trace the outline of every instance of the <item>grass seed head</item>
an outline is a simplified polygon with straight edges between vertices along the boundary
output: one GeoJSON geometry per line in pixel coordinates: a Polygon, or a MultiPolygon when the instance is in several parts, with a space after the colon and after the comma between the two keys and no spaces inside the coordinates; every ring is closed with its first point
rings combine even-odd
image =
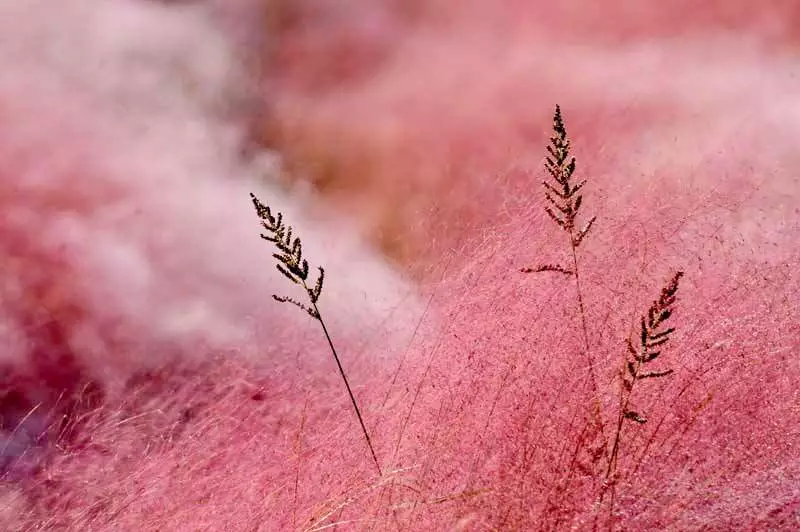
{"type": "Polygon", "coordinates": [[[274,244],[278,251],[272,255],[277,261],[276,267],[279,272],[293,283],[302,285],[306,292],[311,303],[310,307],[290,297],[273,295],[273,299],[279,302],[292,304],[309,314],[312,318],[319,319],[319,314],[315,307],[322,291],[324,279],[324,271],[323,267],[318,267],[319,273],[314,287],[308,287],[309,264],[303,257],[302,242],[299,236],[293,236],[293,228],[285,224],[282,213],[272,214],[271,208],[262,203],[252,192],[250,197],[265,233],[260,234],[262,238],[274,244]]]}
{"type": "Polygon", "coordinates": [[[579,231],[575,231],[576,218],[583,203],[583,196],[577,194],[587,182],[585,179],[576,184],[571,181],[576,168],[576,160],[570,153],[571,142],[568,136],[559,105],[557,104],[553,121],[553,134],[550,138],[550,144],[546,147],[548,154],[545,161],[545,168],[555,183],[542,182],[545,189],[544,194],[549,205],[545,206],[545,210],[549,217],[563,230],[569,233],[572,247],[578,247],[591,229],[596,217],[592,217],[579,231]]]}

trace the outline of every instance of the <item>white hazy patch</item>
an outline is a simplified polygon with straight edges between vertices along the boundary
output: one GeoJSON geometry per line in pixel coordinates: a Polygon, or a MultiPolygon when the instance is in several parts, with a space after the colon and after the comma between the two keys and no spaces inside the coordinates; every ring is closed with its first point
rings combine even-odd
{"type": "MultiPolygon", "coordinates": [[[[277,187],[279,166],[273,153],[242,159],[253,88],[233,40],[216,22],[221,5],[200,3],[172,5],[140,0],[16,0],[0,3],[0,107],[5,129],[0,140],[0,229],[26,241],[38,256],[66,261],[72,273],[66,293],[87,308],[90,316],[71,326],[70,347],[103,375],[124,377],[127,370],[159,361],[160,345],[174,346],[193,355],[229,349],[254,357],[279,357],[302,346],[314,350],[319,342],[304,340],[312,323],[297,309],[271,301],[271,293],[304,296],[275,270],[271,247],[258,238],[258,222],[248,196],[250,191],[284,214],[302,238],[308,262],[325,266],[327,272],[321,307],[343,339],[358,340],[366,330],[380,329],[389,312],[416,313],[414,289],[359,239],[354,227],[322,209],[313,198],[286,193],[277,187]]],[[[384,334],[375,354],[391,352],[392,336],[384,334]]],[[[23,296],[27,287],[23,279],[3,279],[23,296]]],[[[391,322],[411,327],[410,320],[396,316],[391,322]]],[[[20,252],[0,245],[0,255],[20,252]]],[[[44,272],[59,283],[59,271],[44,272]]]]}

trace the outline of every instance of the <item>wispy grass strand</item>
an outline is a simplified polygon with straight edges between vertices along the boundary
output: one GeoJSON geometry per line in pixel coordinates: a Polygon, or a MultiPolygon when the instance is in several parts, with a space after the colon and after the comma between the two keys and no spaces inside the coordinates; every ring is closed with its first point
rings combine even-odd
{"type": "Polygon", "coordinates": [[[351,388],[339,356],[317,304],[322,292],[325,275],[324,268],[318,267],[318,275],[313,287],[309,285],[309,265],[302,255],[302,243],[299,237],[293,236],[291,227],[285,224],[282,213],[272,214],[271,209],[251,193],[250,197],[265,233],[260,234],[262,238],[274,244],[278,251],[272,255],[277,260],[276,267],[279,272],[293,283],[302,286],[308,297],[308,305],[288,296],[272,295],[273,299],[279,302],[295,305],[320,323],[357,417],[374,463],[380,476],[382,471],[373,445],[362,416],[361,412],[351,388]]]}

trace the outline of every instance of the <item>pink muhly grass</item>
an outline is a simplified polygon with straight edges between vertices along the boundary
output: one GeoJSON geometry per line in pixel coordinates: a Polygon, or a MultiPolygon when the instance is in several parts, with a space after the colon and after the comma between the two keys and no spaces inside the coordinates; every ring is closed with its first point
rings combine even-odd
{"type": "MultiPolygon", "coordinates": [[[[543,3],[438,2],[431,17],[424,2],[403,3],[403,17],[364,17],[394,3],[326,2],[280,1],[289,46],[274,48],[295,78],[311,77],[310,83],[271,83],[269,92],[280,100],[269,116],[288,125],[287,153],[301,153],[297,181],[310,172],[318,189],[379,228],[382,246],[409,246],[415,271],[434,272],[447,260],[446,275],[423,274],[422,290],[436,293],[401,364],[385,360],[348,313],[324,310],[329,328],[338,330],[360,404],[384,404],[369,424],[381,442],[401,441],[396,456],[377,447],[386,474],[376,479],[342,399],[340,377],[328,368],[317,333],[295,350],[306,334],[304,320],[281,321],[261,339],[248,336],[225,349],[200,335],[195,339],[108,344],[109,355],[135,359],[172,350],[214,357],[212,364],[141,373],[117,396],[81,402],[82,382],[57,402],[73,412],[45,467],[24,482],[4,477],[0,497],[0,528],[96,530],[472,530],[591,529],[593,522],[624,530],[797,529],[800,486],[797,331],[797,170],[794,66],[797,29],[780,30],[796,8],[789,1],[785,12],[736,0],[721,6],[692,6],[696,17],[685,18],[687,1],[632,11],[621,2],[598,5],[580,0],[568,11],[543,3]],[[539,164],[524,157],[553,111],[538,104],[562,97],[591,179],[584,205],[600,218],[578,251],[581,285],[603,417],[594,414],[569,260],[529,268],[553,275],[508,275],[531,258],[531,248],[568,250],[521,173],[539,164]],[[682,270],[679,341],[654,371],[675,370],[668,378],[646,379],[634,387],[629,408],[649,421],[624,420],[613,484],[615,505],[594,509],[608,463],[593,463],[598,417],[614,432],[627,336],[636,347],[640,317],[664,271],[682,270]],[[375,71],[360,64],[364,33],[383,44],[400,35],[403,46],[370,56],[375,71]],[[764,20],[771,45],[750,28],[752,20],[764,20]],[[257,367],[235,367],[253,353],[264,361],[257,367]],[[358,342],[345,341],[346,323],[353,323],[358,342]],[[296,148],[304,134],[317,152],[296,148]],[[338,84],[341,69],[352,77],[338,84]]],[[[217,286],[226,297],[210,300],[214,310],[241,299],[230,323],[275,324],[263,273],[264,256],[232,253],[252,241],[250,213],[239,204],[250,183],[224,196],[214,187],[200,209],[181,208],[204,185],[193,170],[179,164],[187,178],[171,217],[156,218],[146,196],[124,186],[82,207],[64,198],[103,196],[107,188],[83,165],[35,209],[30,220],[2,233],[4,279],[43,270],[43,287],[22,285],[33,310],[40,301],[62,302],[51,318],[62,330],[25,329],[39,341],[31,349],[52,351],[72,337],[68,323],[107,333],[147,316],[130,336],[144,339],[162,320],[158,310],[191,275],[187,298],[217,286]],[[96,226],[114,234],[160,235],[182,221],[192,229],[153,243],[152,263],[195,250],[172,278],[153,268],[153,279],[166,279],[135,313],[105,320],[110,297],[121,292],[130,301],[142,292],[123,263],[108,266],[120,274],[110,279],[27,254],[24,249],[75,225],[54,225],[49,213],[62,212],[77,222],[131,199],[131,218],[99,218],[96,226]],[[75,278],[102,288],[99,307],[87,309],[75,278]],[[220,235],[233,246],[203,246],[220,235]],[[240,225],[225,214],[242,214],[240,225]]],[[[52,156],[89,132],[98,106],[76,112],[74,133],[29,117],[58,115],[47,105],[33,105],[19,123],[52,134],[57,141],[29,154],[42,168],[31,174],[12,162],[0,182],[5,214],[27,200],[15,190],[64,164],[52,156]]],[[[153,154],[128,158],[142,161],[124,182],[143,184],[148,166],[175,145],[170,133],[153,154]]],[[[116,148],[103,144],[87,160],[136,149],[127,138],[116,148]]],[[[17,145],[19,125],[6,121],[0,150],[17,145]]],[[[56,419],[62,414],[33,402],[19,414],[56,419]]],[[[340,307],[355,310],[379,294],[365,289],[340,307]]],[[[345,281],[348,270],[325,258],[330,280],[345,281]]],[[[13,307],[0,309],[3,319],[38,314],[13,307]]],[[[70,95],[59,90],[52,107],[72,109],[70,95]]],[[[163,178],[141,187],[165,198],[163,178]]],[[[212,179],[236,181],[231,173],[215,167],[212,179]]],[[[181,67],[181,91],[210,85],[186,81],[181,67]]],[[[334,282],[328,282],[325,304],[335,306],[334,282]]],[[[5,98],[2,112],[20,109],[16,101],[5,98]]],[[[225,312],[201,326],[214,331],[225,312]]],[[[12,70],[7,79],[26,79],[26,70],[12,70]]],[[[314,233],[303,226],[304,243],[310,247],[314,233]]],[[[79,370],[68,377],[78,382],[90,375],[79,370]]]]}

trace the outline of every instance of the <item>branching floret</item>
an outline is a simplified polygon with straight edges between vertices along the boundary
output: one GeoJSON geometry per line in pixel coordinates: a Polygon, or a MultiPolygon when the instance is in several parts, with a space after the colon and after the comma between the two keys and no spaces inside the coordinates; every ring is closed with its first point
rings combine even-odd
{"type": "Polygon", "coordinates": [[[570,143],[561,114],[560,107],[556,106],[553,122],[553,134],[550,138],[551,143],[546,147],[549,154],[545,162],[545,168],[555,182],[552,184],[546,181],[542,182],[545,189],[545,197],[549,204],[545,209],[550,218],[560,227],[570,235],[572,246],[576,247],[580,245],[591,229],[596,218],[594,215],[579,231],[575,230],[576,219],[584,197],[578,194],[586,183],[586,178],[576,184],[571,181],[576,168],[575,158],[570,155],[570,143]]]}
{"type": "MultiPolygon", "coordinates": [[[[672,369],[644,371],[644,367],[658,358],[675,329],[671,327],[661,330],[662,326],[672,315],[680,278],[684,275],[679,271],[672,278],[668,284],[664,287],[658,300],[654,301],[648,310],[647,316],[641,316],[640,327],[639,344],[636,349],[631,338],[626,339],[628,355],[625,370],[622,375],[623,386],[628,393],[632,392],[635,384],[639,381],[645,379],[665,377],[673,373],[672,369]]],[[[623,413],[625,418],[641,423],[645,423],[646,419],[636,412],[626,409],[623,413]]]]}
{"type": "Polygon", "coordinates": [[[672,369],[661,369],[649,370],[649,365],[658,359],[675,329],[673,327],[663,328],[664,323],[673,315],[679,281],[683,275],[683,271],[677,271],[662,290],[659,298],[652,303],[645,316],[641,316],[639,338],[636,346],[631,338],[627,338],[627,354],[625,358],[625,366],[621,372],[622,389],[618,417],[612,450],[610,455],[606,477],[608,481],[616,474],[623,424],[627,420],[640,424],[647,424],[647,418],[638,411],[631,408],[631,401],[635,386],[642,380],[666,377],[674,372],[672,369]]]}
{"type": "Polygon", "coordinates": [[[302,255],[302,243],[300,238],[292,235],[292,228],[284,223],[282,213],[273,216],[270,208],[262,203],[252,192],[250,196],[265,233],[260,234],[262,239],[274,243],[280,253],[273,253],[273,257],[278,261],[276,267],[280,273],[294,283],[302,285],[309,297],[312,308],[290,297],[274,295],[272,296],[276,301],[293,304],[305,311],[313,318],[320,320],[320,315],[316,305],[322,291],[324,279],[324,269],[320,266],[316,284],[312,287],[308,286],[309,265],[302,255]]]}

